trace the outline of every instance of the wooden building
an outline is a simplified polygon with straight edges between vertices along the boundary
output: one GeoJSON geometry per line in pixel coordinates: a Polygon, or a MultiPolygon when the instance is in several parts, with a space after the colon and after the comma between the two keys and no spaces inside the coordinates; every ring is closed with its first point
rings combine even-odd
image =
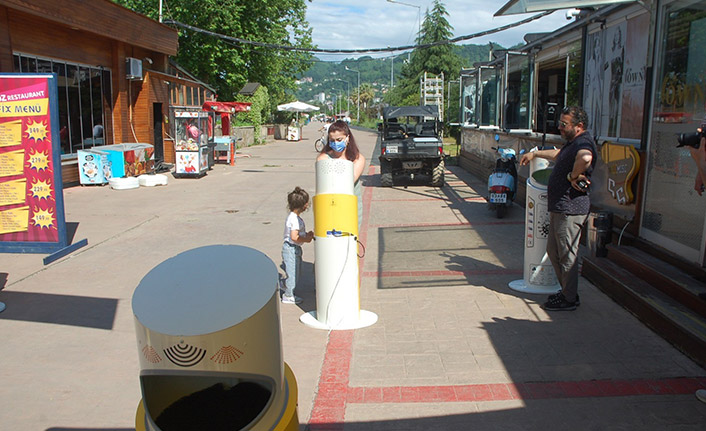
{"type": "Polygon", "coordinates": [[[0,0],[0,72],[55,72],[58,76],[63,182],[68,185],[78,183],[76,155],[78,150],[102,145],[136,142],[153,144],[155,148],[155,158],[170,162],[174,160],[174,145],[165,145],[170,101],[170,89],[169,56],[177,54],[178,42],[177,31],[107,0],[95,0],[88,2],[80,0],[0,0]]]}

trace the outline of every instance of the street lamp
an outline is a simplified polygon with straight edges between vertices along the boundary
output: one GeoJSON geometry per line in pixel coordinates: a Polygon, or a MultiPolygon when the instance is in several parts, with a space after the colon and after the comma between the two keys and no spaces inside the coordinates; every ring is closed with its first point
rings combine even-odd
{"type": "Polygon", "coordinates": [[[358,74],[358,84],[357,89],[358,87],[357,104],[357,112],[356,121],[360,122],[359,121],[359,115],[360,95],[360,71],[351,69],[347,66],[345,66],[345,70],[355,72],[358,74]]]}
{"type": "Polygon", "coordinates": [[[387,0],[387,2],[397,4],[406,5],[404,6],[414,7],[418,9],[418,35],[422,34],[421,33],[421,6],[416,5],[403,2],[394,0],[387,0]]]}
{"type": "Polygon", "coordinates": [[[336,78],[337,81],[346,82],[347,86],[347,111],[351,110],[350,109],[349,103],[350,101],[350,82],[346,80],[336,78]]]}

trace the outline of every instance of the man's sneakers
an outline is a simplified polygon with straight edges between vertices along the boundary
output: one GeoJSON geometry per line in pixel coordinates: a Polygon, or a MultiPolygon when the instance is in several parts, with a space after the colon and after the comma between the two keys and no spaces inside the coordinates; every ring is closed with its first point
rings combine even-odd
{"type": "Polygon", "coordinates": [[[576,309],[579,303],[578,294],[576,301],[570,302],[564,297],[563,293],[559,292],[559,293],[549,296],[548,300],[542,306],[542,308],[548,311],[571,311],[576,309]]]}
{"type": "MultiPolygon", "coordinates": [[[[557,293],[552,295],[549,295],[548,300],[553,300],[555,297],[556,299],[561,292],[561,291],[557,293]]],[[[576,297],[575,304],[577,307],[580,306],[580,298],[578,294],[576,294],[576,297]]]]}
{"type": "Polygon", "coordinates": [[[297,296],[291,296],[283,295],[282,298],[282,303],[285,304],[298,304],[302,302],[302,298],[301,298],[297,296]]]}

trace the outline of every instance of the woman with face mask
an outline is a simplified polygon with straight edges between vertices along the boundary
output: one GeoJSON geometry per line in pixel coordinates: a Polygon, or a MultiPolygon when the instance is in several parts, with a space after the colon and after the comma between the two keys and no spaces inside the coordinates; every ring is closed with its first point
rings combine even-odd
{"type": "Polygon", "coordinates": [[[353,162],[354,184],[354,192],[358,199],[358,224],[360,225],[362,218],[362,188],[360,180],[365,164],[365,157],[361,154],[349,127],[347,123],[341,120],[337,120],[328,127],[328,141],[321,152],[317,157],[317,161],[330,158],[337,159],[343,158],[353,162]]]}

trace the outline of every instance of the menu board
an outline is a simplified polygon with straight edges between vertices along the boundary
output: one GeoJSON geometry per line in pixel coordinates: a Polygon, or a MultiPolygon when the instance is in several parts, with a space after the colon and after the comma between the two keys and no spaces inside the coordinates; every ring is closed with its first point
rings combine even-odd
{"type": "Polygon", "coordinates": [[[0,252],[52,253],[67,246],[58,132],[57,85],[55,75],[39,74],[0,74],[0,252]]]}

